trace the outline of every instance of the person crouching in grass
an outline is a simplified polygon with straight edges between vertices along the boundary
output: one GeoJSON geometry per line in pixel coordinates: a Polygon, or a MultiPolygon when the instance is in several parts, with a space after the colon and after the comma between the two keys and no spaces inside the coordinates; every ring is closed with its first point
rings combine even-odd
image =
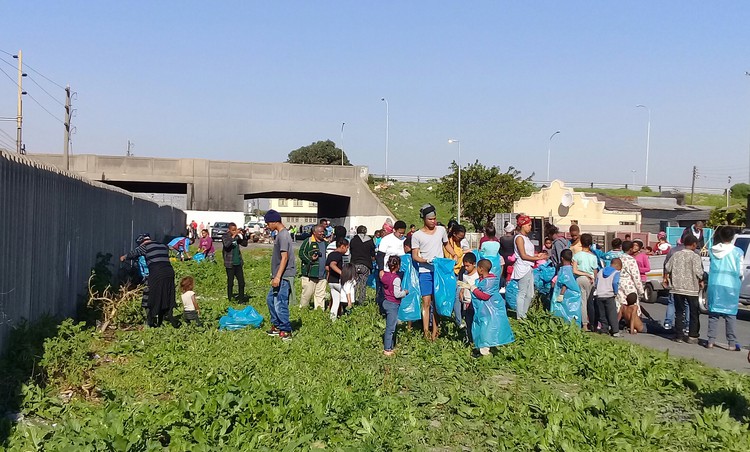
{"type": "Polygon", "coordinates": [[[408,294],[408,290],[403,290],[401,284],[401,279],[398,273],[401,265],[401,260],[399,256],[394,255],[390,256],[386,264],[388,271],[383,271],[381,277],[385,298],[383,305],[383,309],[386,314],[386,326],[384,336],[384,356],[392,356],[394,352],[395,333],[398,320],[398,313],[401,301],[408,294]]]}
{"type": "Polygon", "coordinates": [[[640,318],[638,311],[639,307],[637,303],[638,301],[638,295],[634,292],[627,295],[626,299],[626,303],[621,306],[618,318],[620,319],[624,319],[629,329],[630,334],[635,334],[645,331],[644,325],[640,318]]]}
{"type": "Polygon", "coordinates": [[[194,288],[194,278],[190,276],[185,276],[180,281],[180,286],[182,293],[181,298],[184,310],[183,314],[183,318],[186,323],[195,323],[199,326],[201,325],[200,318],[199,320],[200,309],[197,303],[194,288]]]}

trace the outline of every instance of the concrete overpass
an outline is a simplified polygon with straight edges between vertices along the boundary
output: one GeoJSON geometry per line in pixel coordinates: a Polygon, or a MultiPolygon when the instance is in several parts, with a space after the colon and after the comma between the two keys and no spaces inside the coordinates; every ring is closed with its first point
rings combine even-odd
{"type": "MultiPolygon", "coordinates": [[[[288,198],[303,199],[318,202],[318,217],[330,218],[347,227],[365,224],[370,231],[380,227],[387,216],[393,218],[391,213],[370,190],[367,184],[368,168],[363,166],[309,165],[223,161],[200,159],[183,159],[90,155],[71,155],[70,160],[70,171],[89,179],[99,181],[138,193],[187,193],[187,205],[190,210],[244,211],[244,199],[263,198],[288,198]]],[[[64,165],[63,155],[55,154],[32,154],[27,156],[63,169],[64,165]]]]}

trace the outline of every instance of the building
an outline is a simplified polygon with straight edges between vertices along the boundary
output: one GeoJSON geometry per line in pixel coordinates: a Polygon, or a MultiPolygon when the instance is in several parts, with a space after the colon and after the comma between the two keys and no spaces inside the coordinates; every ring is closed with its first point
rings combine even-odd
{"type": "Polygon", "coordinates": [[[317,202],[295,199],[269,199],[269,209],[273,209],[281,213],[282,221],[287,227],[296,226],[300,226],[308,224],[314,224],[318,222],[318,207],[317,202]]]}
{"type": "Polygon", "coordinates": [[[599,194],[592,194],[576,192],[571,188],[567,188],[561,180],[553,180],[549,187],[545,187],[529,196],[522,198],[514,203],[513,211],[531,216],[548,218],[550,222],[566,231],[570,224],[578,224],[583,231],[598,234],[603,234],[607,232],[640,232],[641,220],[641,207],[624,200],[599,194]]]}
{"type": "Polygon", "coordinates": [[[684,205],[684,197],[638,197],[636,203],[641,209],[641,232],[657,233],[661,231],[666,231],[668,227],[686,227],[691,225],[698,221],[706,222],[709,218],[712,208],[684,205]]]}

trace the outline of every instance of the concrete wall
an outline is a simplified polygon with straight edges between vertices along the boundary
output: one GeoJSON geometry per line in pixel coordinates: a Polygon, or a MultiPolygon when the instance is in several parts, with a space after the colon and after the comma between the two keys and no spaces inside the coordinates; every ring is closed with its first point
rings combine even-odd
{"type": "Polygon", "coordinates": [[[11,328],[23,319],[33,321],[45,314],[63,317],[75,315],[79,294],[86,294],[86,284],[98,252],[109,253],[118,256],[133,247],[135,235],[147,231],[158,239],[181,232],[186,224],[185,212],[169,207],[162,207],[119,189],[80,178],[22,156],[0,151],[0,250],[4,250],[0,263],[0,352],[11,328]]]}
{"type": "Polygon", "coordinates": [[[553,223],[561,229],[565,229],[571,224],[571,220],[576,220],[583,231],[594,233],[602,233],[612,231],[621,231],[638,232],[641,221],[641,213],[630,211],[625,212],[605,210],[605,203],[595,198],[568,188],[559,180],[554,180],[549,187],[544,188],[528,197],[525,197],[514,203],[513,212],[524,213],[533,217],[552,217],[553,223]],[[564,193],[570,193],[573,198],[573,205],[568,208],[562,206],[561,201],[564,193]],[[633,225],[624,225],[620,223],[636,223],[633,225]]]}

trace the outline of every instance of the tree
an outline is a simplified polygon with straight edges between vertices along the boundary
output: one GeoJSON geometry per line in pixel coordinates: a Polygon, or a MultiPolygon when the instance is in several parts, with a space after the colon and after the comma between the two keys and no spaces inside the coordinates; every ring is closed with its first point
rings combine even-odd
{"type": "Polygon", "coordinates": [[[745,223],[747,211],[747,206],[743,205],[732,205],[734,206],[716,208],[712,210],[707,225],[714,228],[718,226],[726,225],[739,226],[741,227],[746,226],[745,223]]]}
{"type": "MultiPolygon", "coordinates": [[[[342,159],[342,150],[336,147],[335,143],[329,140],[315,142],[310,145],[301,147],[289,153],[287,163],[304,164],[333,165],[341,165],[342,159]]],[[[351,163],[345,153],[343,153],[343,159],[344,165],[351,166],[351,163]]]]}
{"type": "MultiPolygon", "coordinates": [[[[476,230],[480,230],[486,223],[492,221],[496,213],[512,211],[513,203],[524,196],[528,196],[536,190],[531,181],[532,175],[524,179],[520,171],[511,166],[503,173],[498,166],[487,167],[477,161],[462,168],[461,176],[461,186],[462,194],[461,198],[462,216],[470,221],[476,230]]],[[[445,202],[457,203],[458,171],[458,166],[454,160],[450,167],[452,172],[439,180],[437,193],[445,202]]]]}
{"type": "Polygon", "coordinates": [[[732,186],[730,190],[731,190],[731,196],[737,198],[746,199],[750,192],[750,184],[744,183],[737,183],[732,186]]]}

